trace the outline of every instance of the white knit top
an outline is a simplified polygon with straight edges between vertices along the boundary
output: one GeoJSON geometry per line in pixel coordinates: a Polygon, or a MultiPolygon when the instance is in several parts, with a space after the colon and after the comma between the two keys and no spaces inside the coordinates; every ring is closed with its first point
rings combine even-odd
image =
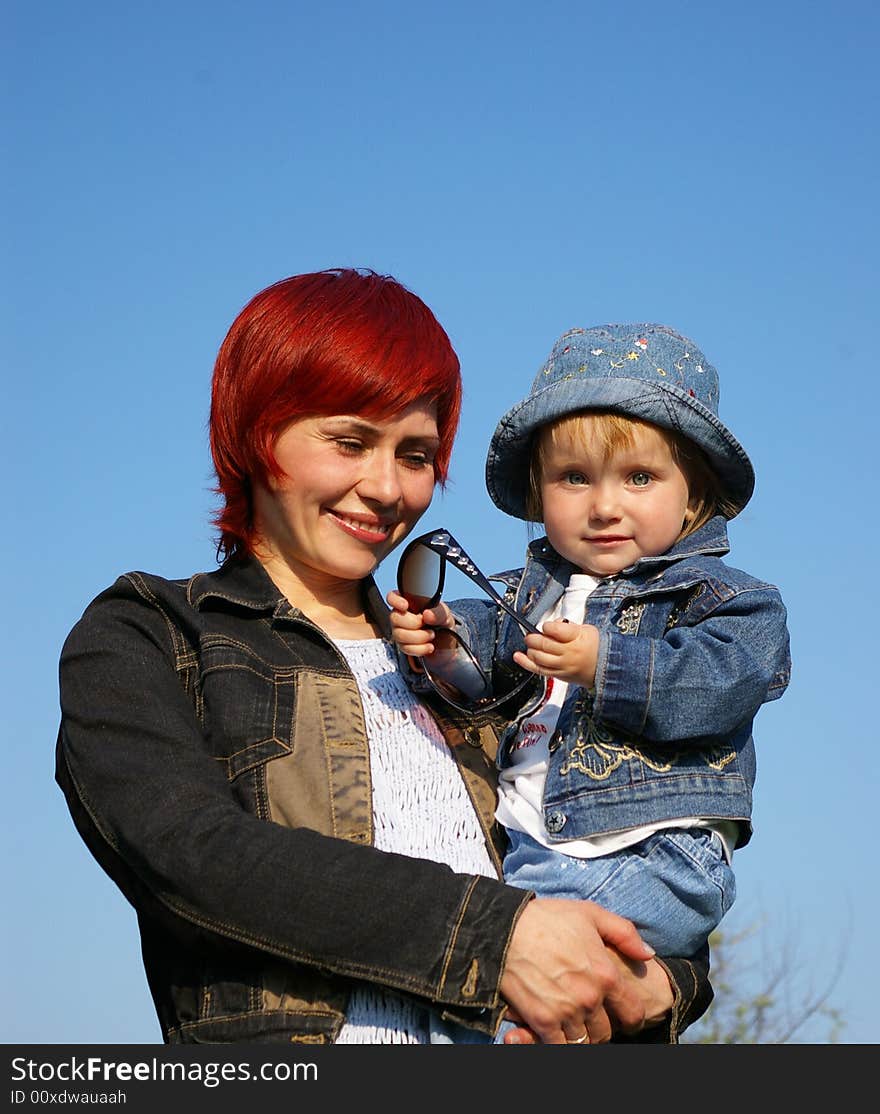
{"type": "MultiPolygon", "coordinates": [[[[357,640],[335,639],[336,645],[347,661],[358,684],[364,708],[370,758],[374,844],[378,849],[446,863],[456,872],[498,877],[488,853],[480,824],[455,761],[434,719],[413,695],[399,671],[391,644],[381,639],[357,640]]],[[[428,1044],[428,1013],[416,1004],[364,983],[351,996],[347,1019],[336,1041],[341,1044],[428,1044]]]]}

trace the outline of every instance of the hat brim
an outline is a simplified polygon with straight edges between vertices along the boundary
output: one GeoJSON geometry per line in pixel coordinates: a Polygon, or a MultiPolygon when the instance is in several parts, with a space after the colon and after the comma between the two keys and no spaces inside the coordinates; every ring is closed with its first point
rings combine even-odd
{"type": "Polygon", "coordinates": [[[527,501],[532,436],[538,428],[561,417],[583,410],[608,410],[640,419],[681,434],[695,443],[704,451],[738,514],[745,506],[753,494],[755,479],[752,464],[740,443],[716,416],[700,402],[672,384],[650,384],[641,379],[610,377],[589,379],[574,378],[555,381],[512,407],[500,420],[491,441],[486,464],[486,483],[490,497],[502,511],[528,521],[527,501]]]}

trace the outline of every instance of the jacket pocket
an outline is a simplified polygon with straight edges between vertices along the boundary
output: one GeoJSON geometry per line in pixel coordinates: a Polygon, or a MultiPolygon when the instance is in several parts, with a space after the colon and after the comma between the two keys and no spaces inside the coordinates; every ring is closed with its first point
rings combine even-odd
{"type": "Polygon", "coordinates": [[[293,748],[296,670],[289,668],[277,668],[257,655],[246,645],[222,639],[211,639],[202,644],[200,680],[204,705],[206,737],[213,756],[224,764],[229,781],[277,757],[290,754],[293,748]]]}

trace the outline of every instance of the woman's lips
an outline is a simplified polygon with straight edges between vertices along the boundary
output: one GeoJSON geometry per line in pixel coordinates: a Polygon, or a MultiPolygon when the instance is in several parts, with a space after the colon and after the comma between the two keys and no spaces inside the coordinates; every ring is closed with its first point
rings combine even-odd
{"type": "Polygon", "coordinates": [[[378,520],[368,520],[355,516],[336,511],[329,510],[328,514],[336,521],[345,532],[359,540],[373,544],[378,544],[386,541],[391,532],[391,523],[384,523],[378,520]]]}

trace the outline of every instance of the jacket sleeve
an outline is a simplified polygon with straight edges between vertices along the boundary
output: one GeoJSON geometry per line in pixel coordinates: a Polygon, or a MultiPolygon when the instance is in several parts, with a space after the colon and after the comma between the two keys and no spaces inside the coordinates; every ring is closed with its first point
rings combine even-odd
{"type": "Polygon", "coordinates": [[[602,629],[596,673],[594,711],[596,718],[638,737],[657,743],[728,739],[738,728],[752,720],[761,704],[778,698],[786,689],[790,674],[789,638],[786,622],[786,611],[778,591],[766,586],[733,593],[702,613],[693,625],[674,626],[662,639],[623,634],[613,629],[602,629]]]}
{"type": "Polygon", "coordinates": [[[498,989],[506,949],[519,914],[532,895],[493,879],[457,874],[445,865],[388,853],[304,829],[290,829],[247,813],[234,798],[220,763],[212,759],[193,702],[176,676],[170,631],[161,612],[138,597],[122,580],[92,604],[63,647],[60,669],[62,719],[58,742],[56,774],[79,832],[99,862],[134,906],[182,937],[201,932],[340,975],[371,981],[462,1010],[461,1016],[493,1026],[502,1009],[498,989]]]}
{"type": "Polygon", "coordinates": [[[490,673],[493,662],[493,654],[498,634],[498,608],[489,599],[457,599],[448,604],[455,619],[457,632],[478,658],[482,667],[490,673]]]}

